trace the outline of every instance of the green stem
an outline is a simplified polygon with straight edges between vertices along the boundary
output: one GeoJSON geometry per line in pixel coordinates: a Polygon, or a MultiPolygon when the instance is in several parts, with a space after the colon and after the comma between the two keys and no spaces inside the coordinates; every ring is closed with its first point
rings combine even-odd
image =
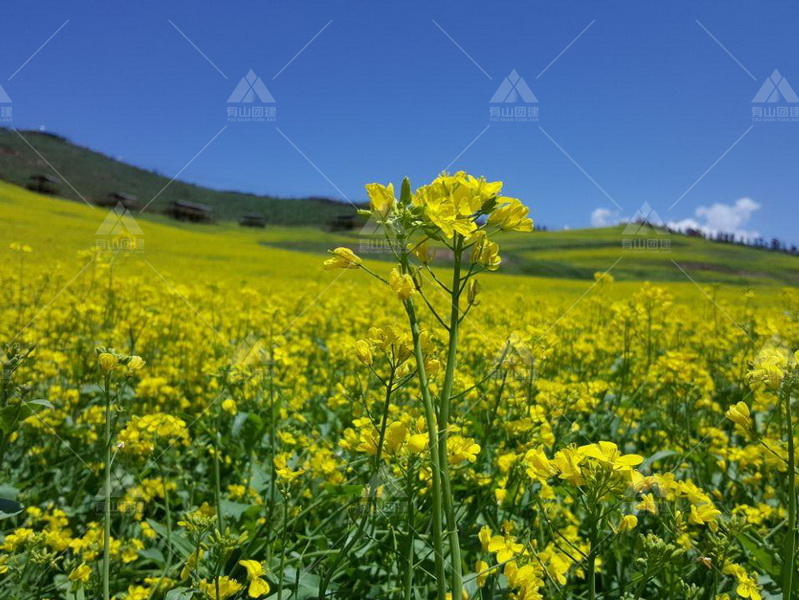
{"type": "Polygon", "coordinates": [[[432,500],[432,528],[437,590],[437,600],[446,600],[447,587],[443,553],[443,528],[441,475],[437,420],[426,372],[420,338],[421,332],[414,306],[411,300],[406,300],[405,305],[411,328],[417,370],[424,407],[425,419],[427,424],[430,459],[432,486],[431,494],[432,500]]]}
{"type": "Polygon", "coordinates": [[[288,490],[284,496],[283,524],[282,528],[281,543],[280,571],[279,575],[278,592],[277,599],[282,600],[284,584],[284,572],[287,543],[288,505],[289,505],[289,497],[288,490]]]}
{"type": "Polygon", "coordinates": [[[787,600],[792,597],[794,568],[795,564],[796,534],[796,485],[795,462],[794,434],[791,410],[791,390],[789,386],[783,393],[785,406],[787,437],[788,463],[787,491],[788,495],[788,517],[787,532],[784,549],[783,582],[783,599],[787,600]]]}
{"type": "Polygon", "coordinates": [[[105,474],[104,507],[103,562],[103,571],[102,575],[103,583],[103,596],[104,600],[110,600],[110,540],[111,498],[111,409],[110,380],[110,373],[106,373],[104,383],[105,407],[105,433],[104,437],[105,447],[105,474]]]}
{"type": "Polygon", "coordinates": [[[451,576],[452,599],[460,600],[462,592],[462,568],[457,520],[452,492],[448,459],[448,430],[450,415],[450,407],[457,357],[458,333],[460,318],[459,304],[461,283],[462,236],[456,235],[454,245],[454,262],[451,292],[451,303],[447,363],[440,401],[439,436],[439,455],[443,492],[444,508],[446,516],[452,569],[451,576]]]}
{"type": "Polygon", "coordinates": [[[380,465],[386,430],[391,396],[395,379],[396,371],[393,367],[387,383],[380,432],[369,480],[369,485],[366,506],[359,525],[354,534],[335,557],[327,573],[320,580],[319,599],[323,600],[327,592],[327,587],[335,573],[340,562],[348,553],[351,548],[357,543],[364,531],[370,515],[372,503],[378,486],[377,475],[380,465]]]}
{"type": "Polygon", "coordinates": [[[406,565],[404,584],[403,600],[411,600],[412,596],[414,567],[413,563],[414,559],[414,525],[413,480],[415,473],[415,469],[409,468],[406,478],[406,518],[407,528],[406,565]]]}
{"type": "MultiPolygon", "coordinates": [[[[223,522],[223,517],[221,501],[221,488],[220,465],[221,428],[221,418],[218,417],[216,431],[214,436],[215,440],[214,449],[214,472],[215,494],[215,499],[217,514],[217,527],[220,533],[224,533],[223,522]]],[[[217,414],[220,415],[220,412],[217,408],[217,414]]]]}

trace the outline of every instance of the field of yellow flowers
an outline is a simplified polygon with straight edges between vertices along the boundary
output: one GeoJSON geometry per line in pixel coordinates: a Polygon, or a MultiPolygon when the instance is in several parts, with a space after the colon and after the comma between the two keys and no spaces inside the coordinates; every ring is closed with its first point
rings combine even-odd
{"type": "Polygon", "coordinates": [[[593,283],[501,276],[502,236],[528,236],[534,225],[520,201],[502,195],[502,185],[456,172],[419,187],[369,184],[370,218],[382,233],[391,261],[373,261],[342,245],[326,256],[264,247],[258,233],[171,226],[123,215],[105,232],[105,210],[40,197],[1,183],[0,420],[0,598],[182,600],[263,598],[496,599],[751,599],[796,597],[795,392],[799,376],[792,350],[799,348],[799,293],[795,290],[700,289],[692,283],[614,282],[611,274],[598,272],[593,283]]]}

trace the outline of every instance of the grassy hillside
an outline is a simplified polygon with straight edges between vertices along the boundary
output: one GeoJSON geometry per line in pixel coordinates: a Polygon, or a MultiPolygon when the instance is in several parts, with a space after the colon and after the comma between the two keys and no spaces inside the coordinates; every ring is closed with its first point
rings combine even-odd
{"type": "MultiPolygon", "coordinates": [[[[49,162],[75,189],[64,183],[58,186],[58,196],[80,202],[80,197],[74,190],[91,202],[104,198],[110,192],[121,192],[138,196],[142,207],[166,187],[171,178],[126,164],[104,155],[76,145],[60,137],[33,131],[21,131],[24,140],[13,130],[0,127],[0,179],[25,187],[29,183],[31,175],[57,175],[47,164],[49,162]]],[[[243,215],[253,213],[265,215],[270,223],[281,225],[324,225],[338,215],[353,214],[353,207],[347,203],[321,199],[292,199],[268,197],[229,191],[213,190],[176,180],[169,185],[147,209],[147,213],[160,213],[173,201],[189,201],[213,206],[214,219],[236,221],[243,215]]]]}
{"type": "MultiPolygon", "coordinates": [[[[717,244],[704,240],[670,235],[671,251],[667,254],[633,254],[623,249],[621,228],[506,235],[499,238],[503,260],[502,268],[492,277],[498,283],[496,288],[512,293],[532,294],[534,290],[572,297],[583,293],[596,271],[608,271],[620,282],[616,289],[633,289],[643,281],[667,281],[671,290],[681,289],[691,294],[700,293],[674,263],[679,264],[698,283],[721,283],[772,289],[799,283],[799,258],[742,247],[717,244]]],[[[265,229],[247,229],[230,222],[220,222],[209,225],[179,223],[162,216],[153,216],[148,219],[137,218],[145,243],[143,258],[171,269],[176,273],[202,273],[237,284],[281,273],[296,279],[324,284],[335,277],[320,268],[327,249],[341,245],[350,247],[383,270],[388,265],[377,263],[388,256],[360,251],[367,239],[356,232],[345,233],[321,231],[315,227],[270,226],[265,229]]],[[[96,232],[108,214],[107,209],[41,196],[0,181],[0,251],[5,251],[10,243],[16,241],[30,244],[35,250],[25,260],[50,264],[55,260],[70,261],[78,252],[95,246],[96,232]]],[[[132,256],[131,269],[152,273],[142,259],[132,256]]],[[[436,261],[445,261],[447,256],[439,256],[436,261]]]]}
{"type": "MultiPolygon", "coordinates": [[[[649,232],[631,236],[623,233],[623,226],[613,228],[537,232],[527,235],[510,234],[498,237],[503,258],[502,272],[510,274],[569,279],[591,280],[596,271],[604,271],[613,266],[612,275],[620,281],[683,281],[687,279],[680,267],[698,282],[721,282],[738,285],[758,286],[765,285],[799,285],[799,257],[741,246],[716,243],[703,239],[674,234],[649,232]],[[668,247],[654,251],[625,248],[624,242],[634,240],[639,244],[649,241],[666,242],[668,247]]],[[[297,231],[289,234],[271,236],[266,243],[291,250],[321,252],[334,245],[343,245],[374,259],[390,259],[390,254],[368,251],[370,240],[378,239],[353,232],[320,234],[297,231]]]]}

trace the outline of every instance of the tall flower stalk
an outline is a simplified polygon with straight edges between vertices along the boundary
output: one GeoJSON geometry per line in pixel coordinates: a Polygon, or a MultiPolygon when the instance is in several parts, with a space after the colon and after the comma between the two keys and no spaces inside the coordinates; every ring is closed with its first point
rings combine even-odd
{"type": "Polygon", "coordinates": [[[103,553],[102,574],[103,600],[110,600],[110,589],[111,495],[112,465],[113,457],[112,450],[112,439],[113,435],[112,420],[113,403],[111,387],[112,373],[123,368],[126,376],[130,376],[144,367],[145,363],[140,357],[124,355],[115,353],[113,349],[101,347],[96,349],[99,366],[103,379],[104,423],[104,507],[103,530],[103,553]]]}
{"type": "Polygon", "coordinates": [[[393,185],[370,184],[366,185],[371,210],[363,211],[384,235],[384,246],[397,260],[397,265],[386,278],[370,270],[352,250],[341,247],[331,251],[333,257],[325,262],[325,268],[362,269],[391,288],[403,305],[411,332],[418,384],[427,429],[429,457],[432,539],[435,556],[435,581],[438,600],[445,600],[449,592],[454,600],[461,599],[463,587],[462,564],[456,506],[450,470],[449,434],[452,420],[460,324],[470,309],[476,305],[480,288],[475,277],[482,272],[496,270],[501,262],[498,245],[489,236],[499,231],[532,231],[533,223],[528,216],[528,209],[518,199],[501,196],[502,182],[491,182],[459,172],[452,175],[444,173],[431,183],[412,192],[408,178],[403,181],[399,200],[395,198],[393,185]],[[429,335],[414,302],[415,294],[420,297],[430,314],[443,329],[447,340],[446,364],[439,394],[434,396],[430,386],[430,356],[425,347],[425,340],[429,335]],[[431,266],[435,252],[439,247],[452,253],[450,285],[444,284],[431,266]],[[447,299],[449,315],[445,321],[436,308],[439,294],[447,299]],[[467,297],[466,308],[461,307],[464,292],[467,297]],[[471,255],[468,265],[464,259],[470,249],[471,255]]]}

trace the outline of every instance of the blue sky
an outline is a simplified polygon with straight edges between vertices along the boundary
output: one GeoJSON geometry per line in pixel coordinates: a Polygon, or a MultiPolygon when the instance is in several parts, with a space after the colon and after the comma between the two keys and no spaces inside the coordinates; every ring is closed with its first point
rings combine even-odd
{"type": "Polygon", "coordinates": [[[399,181],[404,174],[420,185],[448,166],[506,181],[506,191],[528,203],[537,222],[553,228],[589,226],[631,216],[646,200],[662,219],[759,232],[795,242],[799,122],[754,122],[752,99],[775,68],[799,91],[799,6],[795,3],[712,2],[648,3],[413,3],[339,2],[223,3],[219,2],[53,3],[5,2],[0,23],[0,83],[12,100],[14,128],[45,127],[91,148],[170,176],[214,187],[288,196],[321,195],[361,200],[365,181],[399,181]],[[227,99],[250,68],[259,76],[276,100],[277,122],[228,123],[227,99]],[[538,98],[539,122],[489,122],[490,98],[514,68],[538,98]],[[31,55],[68,20],[67,24],[31,59],[31,55]]]}

